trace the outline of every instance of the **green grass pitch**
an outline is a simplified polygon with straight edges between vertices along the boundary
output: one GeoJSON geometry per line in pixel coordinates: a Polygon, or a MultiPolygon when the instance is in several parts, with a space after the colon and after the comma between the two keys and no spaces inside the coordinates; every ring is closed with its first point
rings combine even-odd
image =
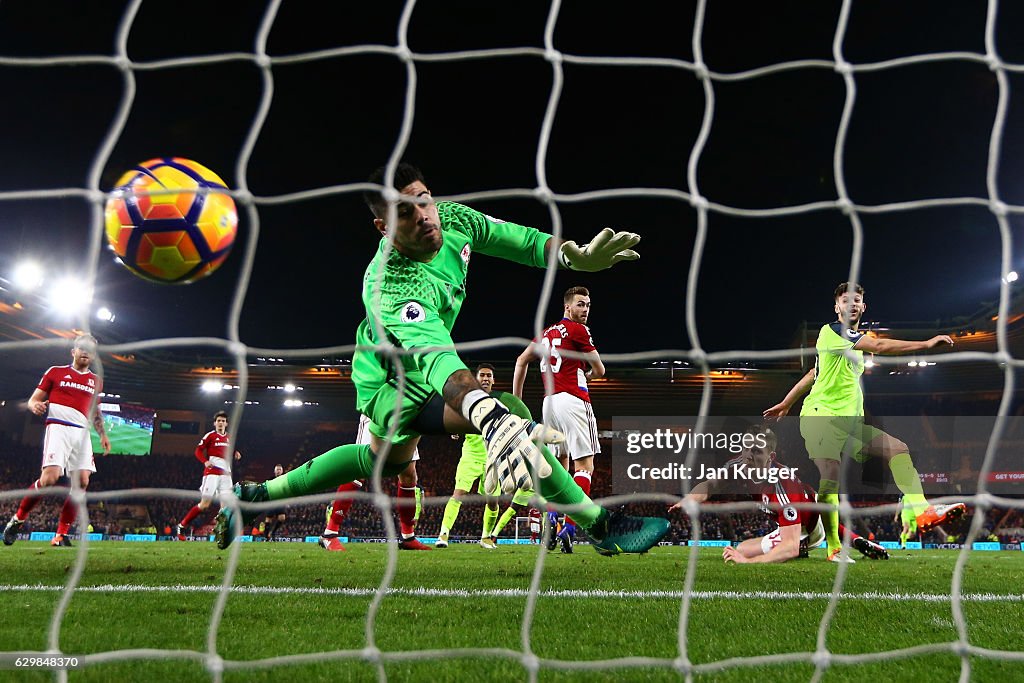
{"type": "MultiPolygon", "coordinates": [[[[225,661],[224,681],[377,680],[377,665],[356,655],[367,647],[367,614],[388,562],[384,544],[350,544],[346,553],[328,553],[310,543],[243,544],[231,594],[216,635],[216,650],[225,661]],[[293,660],[277,664],[260,660],[283,656],[293,660]]],[[[372,629],[377,649],[398,657],[382,664],[389,681],[526,681],[530,677],[520,658],[523,618],[537,555],[537,546],[504,546],[490,552],[475,545],[454,545],[446,550],[398,553],[392,592],[381,601],[372,629]]],[[[91,543],[79,589],[71,600],[60,631],[60,650],[69,654],[107,653],[118,650],[160,649],[174,656],[160,659],[129,652],[131,659],[93,663],[69,674],[69,681],[154,680],[159,682],[213,680],[203,661],[211,617],[230,554],[207,542],[155,543],[91,543]]],[[[539,681],[680,681],[685,677],[669,667],[629,658],[654,658],[668,664],[679,655],[680,605],[690,550],[678,547],[657,548],[647,556],[600,557],[584,544],[573,555],[547,554],[529,637],[540,664],[539,681]],[[566,662],[617,659],[617,667],[604,670],[565,669],[566,662]]],[[[783,565],[724,566],[715,548],[700,551],[687,630],[687,656],[695,667],[731,659],[734,666],[694,674],[695,681],[807,681],[815,671],[808,661],[750,666],[732,658],[812,652],[837,567],[817,556],[783,565]]],[[[949,643],[959,637],[949,596],[956,551],[896,552],[890,561],[861,560],[851,567],[828,634],[828,649],[840,656],[949,643]]],[[[972,552],[964,574],[962,603],[971,647],[1014,652],[1015,662],[969,655],[970,681],[1018,681],[1024,670],[1024,590],[1024,552],[972,552]]],[[[80,550],[22,541],[0,549],[4,619],[0,620],[0,651],[45,651],[50,621],[80,550]]],[[[877,656],[864,663],[833,662],[823,681],[908,680],[956,681],[961,673],[961,658],[949,648],[911,656],[877,656]]],[[[53,681],[50,671],[0,671],[2,680],[53,681]]]]}

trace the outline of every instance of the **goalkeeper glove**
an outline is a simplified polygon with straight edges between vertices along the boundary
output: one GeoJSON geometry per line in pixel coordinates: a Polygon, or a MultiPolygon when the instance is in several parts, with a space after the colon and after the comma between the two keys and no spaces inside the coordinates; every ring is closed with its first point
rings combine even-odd
{"type": "Polygon", "coordinates": [[[558,443],[564,440],[564,436],[558,432],[532,421],[525,420],[512,414],[496,400],[481,391],[473,391],[464,400],[464,415],[479,430],[487,445],[487,458],[485,470],[485,491],[494,493],[500,488],[503,493],[511,494],[522,488],[535,489],[533,476],[544,479],[552,473],[551,467],[532,438],[536,437],[546,443],[558,443]]]}
{"type": "Polygon", "coordinates": [[[637,260],[640,256],[630,248],[640,242],[640,235],[628,232],[616,232],[610,228],[603,228],[592,241],[581,248],[573,241],[565,241],[560,247],[559,257],[562,264],[567,268],[578,271],[593,272],[609,268],[617,262],[637,260]]]}

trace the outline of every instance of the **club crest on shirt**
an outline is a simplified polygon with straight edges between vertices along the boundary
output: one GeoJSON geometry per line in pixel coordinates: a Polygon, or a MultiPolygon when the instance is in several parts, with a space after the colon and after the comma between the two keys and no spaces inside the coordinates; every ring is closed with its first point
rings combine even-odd
{"type": "Polygon", "coordinates": [[[471,249],[469,244],[467,243],[461,251],[460,255],[465,264],[468,265],[470,260],[471,254],[471,249]]]}
{"type": "Polygon", "coordinates": [[[425,313],[421,305],[416,302],[409,302],[403,306],[402,312],[400,317],[401,321],[406,323],[419,322],[425,319],[425,313]]]}
{"type": "Polygon", "coordinates": [[[855,337],[859,336],[859,332],[855,330],[851,329],[848,328],[846,331],[849,337],[855,337]]]}

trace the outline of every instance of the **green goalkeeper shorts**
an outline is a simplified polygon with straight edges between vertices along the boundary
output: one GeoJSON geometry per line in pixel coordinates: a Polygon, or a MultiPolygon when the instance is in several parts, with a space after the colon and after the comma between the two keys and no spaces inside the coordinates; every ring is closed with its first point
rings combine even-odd
{"type": "Polygon", "coordinates": [[[354,375],[353,380],[357,389],[357,409],[371,420],[370,432],[381,439],[386,438],[393,421],[397,418],[397,426],[391,442],[395,445],[400,445],[420,436],[420,433],[413,429],[412,425],[435,393],[429,385],[417,382],[407,376],[403,395],[399,394],[397,379],[392,379],[376,388],[361,384],[354,375]],[[396,404],[398,407],[397,416],[395,410],[396,404]]]}

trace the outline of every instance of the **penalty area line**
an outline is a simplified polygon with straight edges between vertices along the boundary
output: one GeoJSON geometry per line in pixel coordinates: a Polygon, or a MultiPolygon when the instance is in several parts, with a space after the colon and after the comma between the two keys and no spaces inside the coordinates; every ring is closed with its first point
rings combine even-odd
{"type": "MultiPolygon", "coordinates": [[[[831,599],[831,592],[771,591],[693,591],[690,599],[703,600],[796,600],[813,601],[831,599]]],[[[530,591],[523,589],[448,589],[419,587],[421,588],[389,588],[385,593],[390,596],[457,598],[504,597],[513,598],[526,598],[530,591]]],[[[378,593],[374,588],[289,587],[261,586],[232,586],[229,591],[234,594],[267,595],[301,595],[367,597],[378,593]]],[[[588,598],[641,600],[650,599],[682,599],[684,591],[653,590],[649,591],[575,590],[545,590],[538,593],[541,598],[588,598]]],[[[77,587],[74,592],[89,593],[136,593],[219,593],[221,586],[199,585],[179,585],[157,586],[107,584],[103,585],[77,587]]],[[[885,592],[841,593],[840,599],[879,602],[915,602],[938,603],[951,601],[951,594],[885,592]]],[[[965,602],[1024,602],[1024,594],[964,593],[960,598],[965,602]]],[[[18,585],[0,585],[0,592],[56,592],[66,590],[64,585],[22,584],[18,585]]]]}

